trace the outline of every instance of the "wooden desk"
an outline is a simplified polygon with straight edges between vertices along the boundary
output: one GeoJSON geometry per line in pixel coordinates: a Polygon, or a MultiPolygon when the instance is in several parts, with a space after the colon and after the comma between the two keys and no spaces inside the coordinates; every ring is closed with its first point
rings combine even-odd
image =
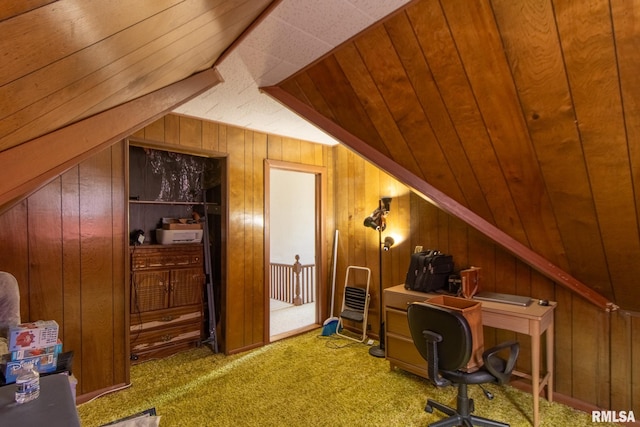
{"type": "MultiPolygon", "coordinates": [[[[530,379],[532,383],[533,407],[533,426],[539,427],[539,394],[546,387],[548,401],[553,401],[554,320],[555,302],[550,302],[549,306],[540,306],[534,302],[528,307],[482,301],[483,325],[529,335],[531,339],[531,375],[514,370],[514,375],[530,379]],[[546,371],[541,379],[541,365],[540,348],[541,336],[546,331],[546,371]]],[[[406,290],[402,284],[384,290],[385,336],[385,356],[390,362],[391,369],[398,367],[423,377],[427,378],[427,368],[426,363],[413,344],[406,316],[407,305],[417,301],[422,301],[436,295],[406,290]]]]}

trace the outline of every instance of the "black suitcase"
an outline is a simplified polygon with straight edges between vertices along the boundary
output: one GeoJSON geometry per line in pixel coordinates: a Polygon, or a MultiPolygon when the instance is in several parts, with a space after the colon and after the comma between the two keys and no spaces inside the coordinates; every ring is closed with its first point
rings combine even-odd
{"type": "Polygon", "coordinates": [[[422,274],[425,263],[425,259],[433,255],[437,251],[429,250],[418,252],[411,254],[410,264],[406,275],[405,284],[405,289],[414,290],[415,286],[418,276],[422,274]]]}
{"type": "Polygon", "coordinates": [[[423,292],[432,292],[440,290],[448,286],[448,277],[454,271],[453,256],[441,253],[437,250],[428,250],[412,254],[410,264],[405,281],[405,288],[411,290],[423,292]]]}

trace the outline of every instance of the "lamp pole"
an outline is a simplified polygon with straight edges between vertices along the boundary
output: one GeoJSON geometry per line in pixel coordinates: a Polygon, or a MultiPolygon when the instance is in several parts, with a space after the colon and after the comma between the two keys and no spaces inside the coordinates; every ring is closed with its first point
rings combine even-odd
{"type": "Polygon", "coordinates": [[[380,320],[379,339],[379,345],[369,349],[370,355],[381,358],[385,358],[385,338],[383,309],[382,298],[383,287],[382,282],[383,281],[382,258],[383,245],[386,252],[394,243],[393,237],[389,236],[383,242],[382,237],[382,232],[386,227],[386,223],[385,218],[389,211],[391,201],[391,197],[384,197],[379,199],[379,203],[378,207],[372,214],[365,218],[364,223],[365,226],[375,229],[378,233],[379,269],[379,289],[378,293],[379,301],[379,316],[380,320]]]}
{"type": "Polygon", "coordinates": [[[375,357],[381,358],[385,358],[385,341],[384,320],[382,309],[383,309],[382,298],[383,287],[382,284],[383,277],[382,264],[382,248],[383,244],[382,237],[382,230],[380,226],[378,229],[379,239],[379,243],[378,247],[379,253],[379,290],[378,294],[379,304],[379,317],[380,321],[379,336],[379,345],[369,348],[369,354],[375,357]]]}

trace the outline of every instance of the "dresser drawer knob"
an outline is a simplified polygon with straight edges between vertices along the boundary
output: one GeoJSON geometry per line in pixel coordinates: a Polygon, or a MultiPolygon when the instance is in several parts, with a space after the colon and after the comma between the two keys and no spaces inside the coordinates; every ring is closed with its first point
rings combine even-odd
{"type": "Polygon", "coordinates": [[[168,322],[173,320],[174,318],[173,316],[169,315],[165,316],[164,315],[161,319],[161,321],[168,322]]]}
{"type": "Polygon", "coordinates": [[[170,335],[163,335],[161,338],[163,342],[167,342],[172,340],[173,337],[170,335]]]}

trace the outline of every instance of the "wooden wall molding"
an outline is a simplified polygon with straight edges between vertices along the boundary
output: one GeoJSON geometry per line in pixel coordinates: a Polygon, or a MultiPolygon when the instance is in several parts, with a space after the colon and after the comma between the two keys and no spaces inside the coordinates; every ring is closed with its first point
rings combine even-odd
{"type": "Polygon", "coordinates": [[[553,281],[569,289],[605,311],[612,311],[617,310],[618,306],[543,257],[514,239],[470,210],[429,184],[424,180],[373,148],[368,144],[335,123],[289,93],[278,87],[273,86],[261,88],[262,91],[328,133],[348,147],[394,177],[420,195],[426,200],[445,212],[461,220],[492,240],[525,263],[553,281]]]}

